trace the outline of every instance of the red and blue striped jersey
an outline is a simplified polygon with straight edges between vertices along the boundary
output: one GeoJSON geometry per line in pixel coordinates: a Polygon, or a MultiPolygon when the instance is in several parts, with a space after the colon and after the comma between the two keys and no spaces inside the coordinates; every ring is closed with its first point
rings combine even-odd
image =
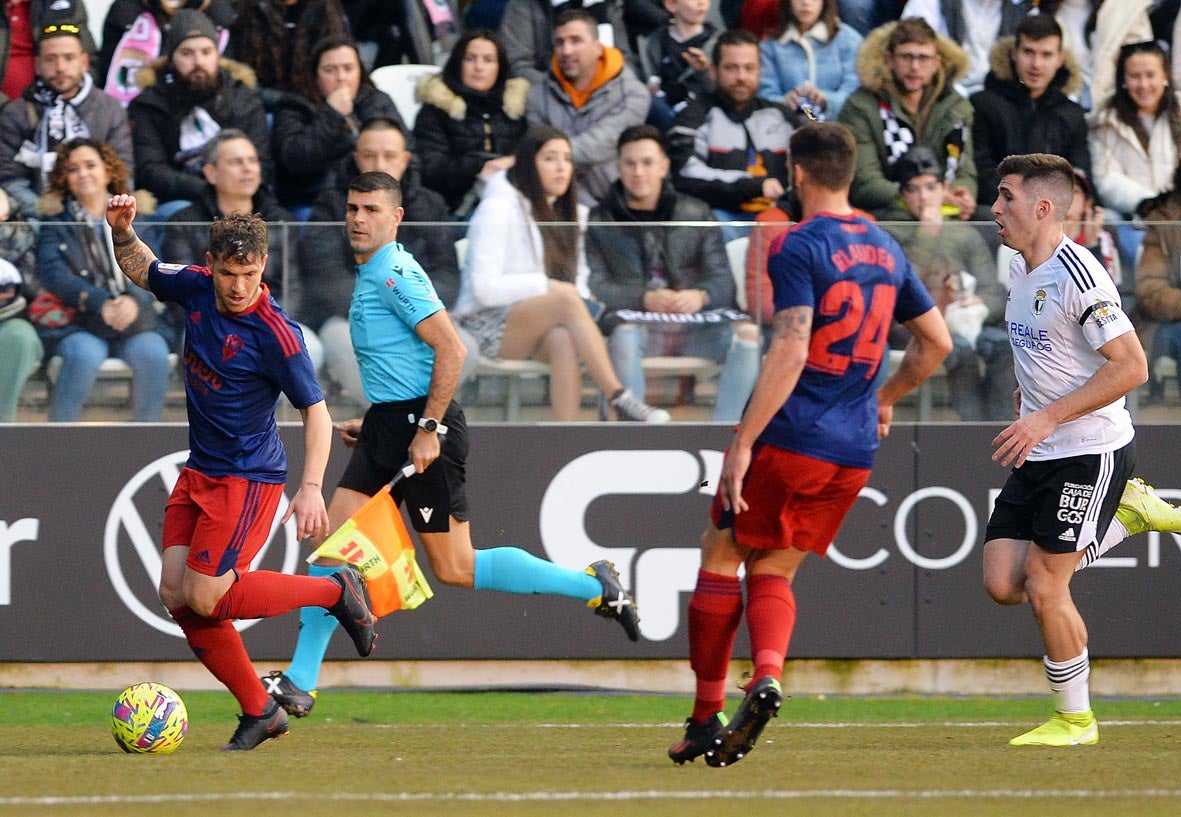
{"type": "Polygon", "coordinates": [[[274,413],[280,394],[285,394],[297,409],[306,408],[324,399],[299,326],[288,318],[263,284],[258,300],[244,312],[235,314],[218,311],[211,270],[201,267],[153,262],[150,266],[148,281],[150,289],[160,300],[181,304],[185,313],[185,337],[183,361],[189,423],[190,467],[208,476],[236,476],[271,483],[285,482],[287,473],[286,455],[277,431],[274,413]]]}
{"type": "Polygon", "coordinates": [[[761,435],[762,442],[839,465],[869,469],[878,445],[875,379],[887,350],[887,338],[893,318],[905,323],[935,306],[895,239],[863,216],[819,213],[793,227],[771,246],[767,268],[772,282],[775,312],[802,305],[813,310],[810,346],[806,365],[792,394],[761,435]]]}

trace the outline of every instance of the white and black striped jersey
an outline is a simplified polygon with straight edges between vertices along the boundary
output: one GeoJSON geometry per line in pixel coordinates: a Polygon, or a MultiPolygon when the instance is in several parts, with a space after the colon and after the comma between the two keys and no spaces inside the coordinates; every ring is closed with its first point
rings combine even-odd
{"type": "MultiPolygon", "coordinates": [[[[1014,358],[1016,378],[1022,392],[1022,416],[1040,409],[1085,384],[1106,361],[1097,350],[1111,340],[1135,329],[1123,310],[1118,290],[1108,273],[1088,250],[1064,236],[1049,260],[1032,270],[1027,270],[1024,257],[1018,253],[1010,262],[1010,287],[1005,316],[1014,358]]],[[[1135,433],[1123,399],[1059,426],[1032,451],[1027,459],[1042,460],[1117,450],[1131,441],[1135,433]]]]}

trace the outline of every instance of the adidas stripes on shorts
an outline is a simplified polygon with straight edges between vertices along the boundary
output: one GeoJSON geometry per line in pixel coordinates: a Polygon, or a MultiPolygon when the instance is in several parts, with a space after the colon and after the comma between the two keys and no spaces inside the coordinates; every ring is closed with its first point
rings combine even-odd
{"type": "Polygon", "coordinates": [[[1136,456],[1134,441],[1113,452],[1079,455],[1048,460],[1028,461],[1018,468],[1013,469],[996,501],[986,529],[985,542],[1001,538],[1032,541],[1044,550],[1053,553],[1070,553],[1083,550],[1102,540],[1118,507],[1125,485],[1134,472],[1136,456]]]}

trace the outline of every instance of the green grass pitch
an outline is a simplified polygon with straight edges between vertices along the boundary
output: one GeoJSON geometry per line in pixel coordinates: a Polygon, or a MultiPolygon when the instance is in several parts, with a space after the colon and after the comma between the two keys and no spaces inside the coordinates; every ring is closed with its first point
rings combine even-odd
{"type": "Polygon", "coordinates": [[[292,721],[290,734],[247,753],[217,752],[234,729],[236,706],[227,693],[181,691],[190,712],[190,730],[180,750],[170,756],[125,756],[114,744],[107,725],[114,692],[0,692],[0,815],[198,815],[202,817],[352,815],[631,815],[681,817],[739,815],[994,815],[998,817],[1106,815],[1175,815],[1181,812],[1181,700],[1097,700],[1101,739],[1097,746],[1068,749],[1015,749],[1006,740],[1048,716],[1048,699],[848,698],[790,697],[753,752],[732,768],[710,769],[701,760],[678,768],[665,755],[691,703],[684,697],[588,693],[486,692],[383,692],[326,690],[310,719],[292,721]]]}

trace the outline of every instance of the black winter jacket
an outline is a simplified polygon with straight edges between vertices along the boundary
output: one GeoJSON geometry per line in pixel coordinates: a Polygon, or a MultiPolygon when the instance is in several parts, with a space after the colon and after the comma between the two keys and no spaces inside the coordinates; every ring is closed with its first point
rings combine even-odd
{"type": "MultiPolygon", "coordinates": [[[[720,228],[689,226],[604,226],[608,223],[636,223],[635,213],[627,208],[621,183],[616,180],[606,198],[590,212],[586,238],[587,261],[590,268],[589,287],[594,297],[603,302],[608,310],[643,309],[643,299],[654,264],[659,264],[671,290],[701,289],[709,293],[708,309],[734,307],[735,286],[728,262],[720,228]]],[[[652,220],[676,222],[715,221],[708,205],[693,197],[677,193],[667,181],[652,220]]]]}
{"type": "Polygon", "coordinates": [[[299,94],[289,93],[282,96],[272,129],[272,145],[277,174],[276,191],[279,202],[285,206],[312,203],[319,192],[332,183],[353,151],[362,125],[370,119],[383,118],[396,122],[405,131],[405,126],[393,102],[388,95],[371,85],[362,84],[358,91],[352,113],[346,117],[325,102],[316,108],[311,101],[299,94]]]}
{"type": "Polygon", "coordinates": [[[1067,97],[1082,82],[1073,59],[1068,55],[1066,64],[1060,69],[1047,90],[1036,100],[1030,98],[1027,90],[1016,77],[1010,55],[1014,38],[1002,38],[991,52],[991,69],[985,79],[985,89],[969,97],[975,113],[972,132],[978,180],[978,202],[990,205],[995,199],[999,180],[995,167],[1005,156],[1038,152],[1059,155],[1091,177],[1091,161],[1088,144],[1088,130],[1083,109],[1067,97]]]}
{"type": "Polygon", "coordinates": [[[422,164],[422,184],[443,195],[449,211],[454,212],[474,185],[485,161],[512,154],[528,126],[524,115],[529,82],[522,78],[508,79],[501,93],[479,93],[435,75],[427,78],[418,87],[423,103],[414,126],[416,153],[422,164]]]}
{"type": "MultiPolygon", "coordinates": [[[[347,317],[355,279],[355,260],[343,227],[311,222],[344,222],[347,197],[347,181],[358,171],[350,161],[349,173],[343,175],[341,183],[325,190],[317,197],[299,245],[299,263],[302,285],[302,305],[301,320],[318,330],[327,319],[334,316],[347,317]]],[[[453,233],[442,196],[419,184],[417,171],[413,162],[401,179],[405,217],[398,229],[397,239],[416,259],[428,275],[445,306],[452,307],[459,292],[459,272],[453,233]],[[439,222],[432,226],[419,225],[414,222],[439,222]]]]}
{"type": "MultiPolygon", "coordinates": [[[[161,202],[180,199],[192,201],[200,197],[207,183],[200,174],[186,172],[176,159],[180,141],[180,123],[192,108],[181,109],[180,102],[172,91],[173,80],[167,57],[162,57],[137,71],[137,83],[145,89],[129,104],[128,117],[132,124],[132,135],[135,159],[136,185],[149,190],[161,202]]],[[[240,63],[223,58],[219,62],[219,91],[206,110],[222,128],[235,128],[244,131],[257,149],[265,185],[273,179],[269,132],[264,108],[256,90],[253,71],[240,63]]]]}

